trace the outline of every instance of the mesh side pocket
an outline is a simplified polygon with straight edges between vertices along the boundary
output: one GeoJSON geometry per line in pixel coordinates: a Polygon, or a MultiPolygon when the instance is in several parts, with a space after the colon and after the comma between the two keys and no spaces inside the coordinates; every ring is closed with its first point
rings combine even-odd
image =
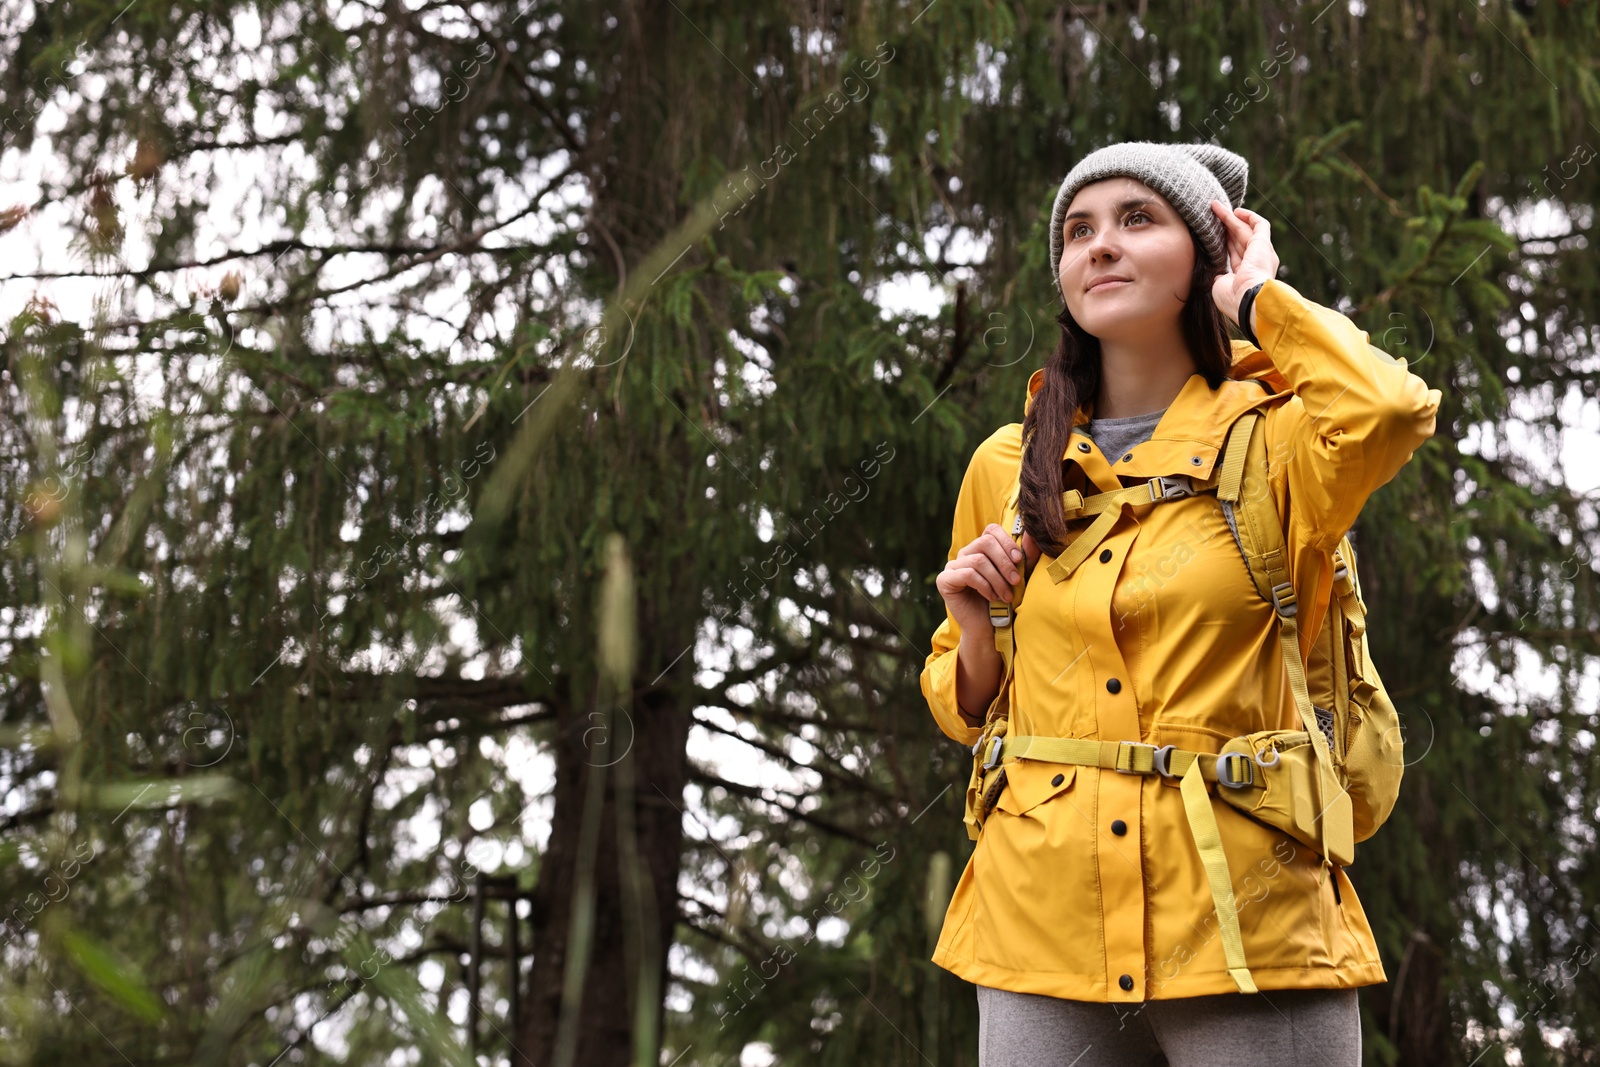
{"type": "Polygon", "coordinates": [[[1326,737],[1330,753],[1337,753],[1334,737],[1334,714],[1331,710],[1325,709],[1319,706],[1313,705],[1314,714],[1319,727],[1326,737]]]}

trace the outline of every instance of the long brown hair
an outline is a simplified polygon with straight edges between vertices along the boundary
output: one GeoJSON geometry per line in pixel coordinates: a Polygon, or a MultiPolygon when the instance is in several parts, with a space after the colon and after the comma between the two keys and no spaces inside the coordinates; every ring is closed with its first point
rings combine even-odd
{"type": "MultiPolygon", "coordinates": [[[[1023,420],[1024,456],[1020,475],[1019,508],[1026,529],[1046,555],[1059,555],[1066,546],[1069,533],[1062,502],[1065,453],[1081,398],[1094,398],[1101,383],[1101,347],[1098,339],[1084,331],[1064,305],[1056,319],[1061,331],[1059,341],[1044,368],[1044,378],[1023,420]]],[[[1226,321],[1211,296],[1212,283],[1221,271],[1208,262],[1203,248],[1191,232],[1196,257],[1190,293],[1180,317],[1182,335],[1198,369],[1214,391],[1227,378],[1233,362],[1226,321]]]]}

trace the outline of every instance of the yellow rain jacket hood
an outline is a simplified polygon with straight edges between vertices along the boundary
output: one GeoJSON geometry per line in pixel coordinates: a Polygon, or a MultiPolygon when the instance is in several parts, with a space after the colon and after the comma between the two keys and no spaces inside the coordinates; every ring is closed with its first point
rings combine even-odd
{"type": "MultiPolygon", "coordinates": [[[[1177,779],[1023,759],[1007,761],[1007,780],[954,890],[932,961],[975,984],[1079,1000],[1129,1002],[1233,992],[1208,879],[1189,829],[1177,779]]],[[[1216,753],[1228,739],[1257,730],[1302,728],[1284,667],[1277,614],[1256,590],[1215,495],[1200,495],[1124,512],[1093,555],[1058,585],[1043,573],[1053,557],[1038,560],[1016,614],[1012,733],[1132,741],[1216,753]]],[[[1373,492],[1390,480],[1434,430],[1440,393],[1374,345],[1352,321],[1274,278],[1261,288],[1254,303],[1260,348],[1235,340],[1232,376],[1213,391],[1199,373],[1191,376],[1147,439],[1114,467],[1089,437],[1075,431],[1067,445],[1067,488],[1094,494],[1162,475],[1211,476],[1234,418],[1261,411],[1270,457],[1269,484],[1281,516],[1300,613],[1303,660],[1310,665],[1333,589],[1332,552],[1373,492]]],[[[1224,803],[1212,801],[1233,885],[1246,959],[1259,989],[1362,986],[1387,980],[1371,930],[1348,875],[1290,836],[1224,803]]],[[[1003,426],[977,447],[958,493],[949,559],[1000,518],[1021,459],[1021,422],[1003,426]]],[[[970,747],[981,734],[958,711],[954,681],[960,628],[948,613],[934,634],[920,683],[935,721],[948,737],[970,747]]],[[[1024,415],[1044,377],[1040,369],[1029,380],[1024,415]]]]}

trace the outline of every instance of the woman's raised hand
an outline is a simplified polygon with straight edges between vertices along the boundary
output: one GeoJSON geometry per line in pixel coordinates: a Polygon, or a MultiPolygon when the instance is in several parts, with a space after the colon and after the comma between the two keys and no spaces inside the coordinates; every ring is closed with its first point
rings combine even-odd
{"type": "Polygon", "coordinates": [[[1224,315],[1237,325],[1239,305],[1246,291],[1257,284],[1276,277],[1279,266],[1279,258],[1272,244],[1269,221],[1257,213],[1243,208],[1237,208],[1230,212],[1216,199],[1211,204],[1212,210],[1223,223],[1227,241],[1228,271],[1217,276],[1212,285],[1213,300],[1224,315]]]}
{"type": "Polygon", "coordinates": [[[1040,547],[1025,530],[1020,546],[999,524],[991,522],[979,536],[959,551],[937,578],[936,585],[952,616],[964,633],[992,627],[989,614],[989,603],[994,600],[1013,601],[1015,590],[1040,556],[1040,547]]]}

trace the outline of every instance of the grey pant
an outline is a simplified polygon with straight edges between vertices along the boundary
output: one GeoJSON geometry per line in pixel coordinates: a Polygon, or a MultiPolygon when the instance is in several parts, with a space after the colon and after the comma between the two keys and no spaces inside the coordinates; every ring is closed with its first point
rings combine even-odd
{"type": "Polygon", "coordinates": [[[1229,1067],[1249,1063],[1289,1067],[1361,1067],[1361,1039],[1357,990],[1353,989],[1303,989],[1266,991],[1254,994],[1231,993],[1124,1004],[1086,1002],[989,988],[979,985],[979,1067],[1229,1067]]]}

